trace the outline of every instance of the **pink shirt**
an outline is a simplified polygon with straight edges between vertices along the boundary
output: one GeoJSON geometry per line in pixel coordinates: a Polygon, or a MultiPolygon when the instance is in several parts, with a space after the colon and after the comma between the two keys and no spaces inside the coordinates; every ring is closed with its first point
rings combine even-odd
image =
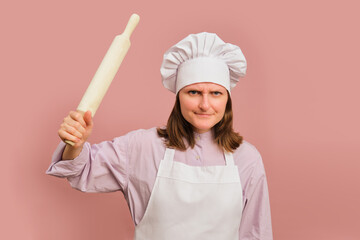
{"type": "MultiPolygon", "coordinates": [[[[156,127],[146,130],[142,129],[130,132],[126,135],[115,138],[111,141],[107,141],[91,145],[87,142],[79,156],[73,160],[66,160],[60,161],[66,143],[60,142],[52,157],[52,162],[46,173],[54,176],[67,178],[73,188],[86,192],[101,192],[122,191],[129,206],[133,221],[137,225],[144,215],[155,180],[159,164],[164,155],[166,148],[161,138],[157,136],[156,127]]],[[[235,163],[238,167],[241,182],[243,190],[243,213],[239,233],[239,239],[258,239],[265,240],[272,239],[272,227],[267,182],[264,168],[261,156],[255,147],[245,140],[233,154],[235,163]]],[[[200,134],[195,133],[196,144],[193,149],[189,148],[185,151],[175,151],[174,161],[178,161],[193,166],[225,165],[225,160],[223,152],[213,140],[212,131],[200,134]]]]}

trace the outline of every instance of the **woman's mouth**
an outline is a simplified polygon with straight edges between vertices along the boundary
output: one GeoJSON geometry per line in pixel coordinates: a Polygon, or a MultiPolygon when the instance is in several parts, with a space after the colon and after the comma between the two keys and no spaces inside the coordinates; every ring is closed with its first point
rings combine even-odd
{"type": "Polygon", "coordinates": [[[202,117],[209,117],[213,114],[198,113],[195,113],[197,116],[202,117]]]}

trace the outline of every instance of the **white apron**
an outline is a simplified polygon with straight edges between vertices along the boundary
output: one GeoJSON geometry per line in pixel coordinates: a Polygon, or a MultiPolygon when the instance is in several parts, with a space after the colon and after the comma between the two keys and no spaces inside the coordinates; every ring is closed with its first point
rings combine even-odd
{"type": "Polygon", "coordinates": [[[167,148],[165,154],[164,158],[160,163],[155,183],[143,218],[135,228],[135,240],[239,240],[239,229],[242,213],[242,189],[237,167],[234,163],[232,154],[225,152],[226,166],[190,166],[180,162],[173,161],[175,150],[167,148]]]}

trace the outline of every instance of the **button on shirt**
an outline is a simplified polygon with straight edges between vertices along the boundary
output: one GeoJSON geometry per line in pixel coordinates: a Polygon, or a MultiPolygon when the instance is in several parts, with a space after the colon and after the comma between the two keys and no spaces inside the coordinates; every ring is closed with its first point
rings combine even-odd
{"type": "MultiPolygon", "coordinates": [[[[123,136],[117,137],[110,141],[106,141],[92,145],[86,142],[79,156],[73,160],[60,160],[66,143],[60,142],[53,155],[51,164],[46,173],[54,176],[67,178],[73,188],[86,192],[101,192],[122,191],[128,204],[135,225],[137,225],[143,217],[154,185],[159,164],[164,155],[166,147],[162,139],[157,134],[156,127],[146,130],[142,129],[130,132],[123,136]]],[[[256,239],[267,240],[272,239],[272,230],[268,190],[265,172],[261,156],[255,147],[245,140],[233,153],[235,163],[238,167],[240,179],[243,190],[243,212],[239,232],[239,239],[256,239]]],[[[189,148],[185,151],[176,150],[174,160],[193,166],[202,166],[225,165],[223,150],[215,143],[212,131],[200,134],[195,133],[195,139],[196,143],[193,149],[189,148]]]]}

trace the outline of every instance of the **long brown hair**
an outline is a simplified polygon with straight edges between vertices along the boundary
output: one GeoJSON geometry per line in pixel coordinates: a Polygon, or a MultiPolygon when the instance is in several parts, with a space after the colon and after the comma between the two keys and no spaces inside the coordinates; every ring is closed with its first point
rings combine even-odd
{"type": "MultiPolygon", "coordinates": [[[[181,111],[180,105],[179,94],[177,94],[175,103],[171,113],[168,120],[166,128],[157,128],[157,132],[159,136],[164,138],[166,146],[179,149],[184,151],[187,147],[183,139],[185,138],[189,146],[192,148],[194,147],[195,143],[194,133],[192,125],[182,116],[181,111]]],[[[214,136],[218,146],[224,149],[229,152],[233,152],[237,148],[239,147],[244,138],[237,133],[233,131],[233,120],[232,103],[229,93],[228,98],[224,115],[222,119],[213,127],[214,136]]]]}

